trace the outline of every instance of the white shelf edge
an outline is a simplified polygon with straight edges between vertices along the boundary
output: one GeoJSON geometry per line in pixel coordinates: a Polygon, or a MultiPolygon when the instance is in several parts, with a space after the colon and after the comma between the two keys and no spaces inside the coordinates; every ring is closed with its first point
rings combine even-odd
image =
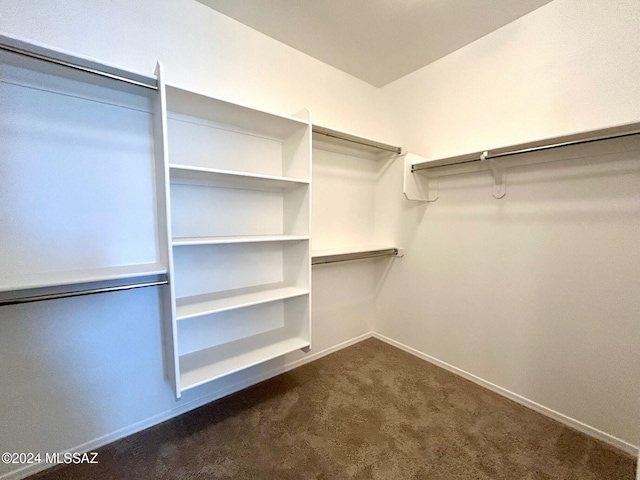
{"type": "Polygon", "coordinates": [[[345,261],[358,260],[372,258],[395,257],[400,257],[404,256],[404,249],[388,245],[368,245],[366,246],[360,246],[342,247],[326,249],[317,249],[312,251],[312,265],[320,265],[340,262],[345,261]]]}
{"type": "Polygon", "coordinates": [[[75,79],[86,83],[89,78],[100,78],[104,86],[116,90],[129,91],[133,88],[144,89],[146,96],[153,96],[158,89],[156,78],[136,71],[130,70],[114,64],[108,63],[93,57],[82,55],[63,49],[56,48],[24,38],[0,33],[0,44],[6,45],[6,51],[32,58],[34,60],[46,62],[76,72],[75,79]]]}
{"type": "Polygon", "coordinates": [[[252,243],[277,242],[302,241],[310,240],[310,236],[282,235],[248,235],[244,236],[221,236],[199,237],[177,237],[172,240],[172,245],[175,247],[187,246],[208,245],[233,244],[252,243]]]}
{"type": "Polygon", "coordinates": [[[289,287],[279,286],[275,288],[251,288],[234,290],[235,294],[227,294],[223,292],[216,294],[202,295],[190,297],[177,298],[176,319],[180,322],[186,320],[216,313],[239,309],[272,302],[293,298],[310,294],[310,290],[294,287],[289,287]],[[180,305],[180,302],[190,298],[195,299],[200,297],[203,301],[190,303],[188,305],[193,306],[188,310],[198,310],[191,313],[179,313],[187,309],[186,305],[180,305]],[[202,309],[197,309],[192,307],[198,304],[203,305],[202,309]],[[212,304],[212,306],[204,307],[208,304],[212,304]]]}
{"type": "MultiPolygon", "coordinates": [[[[297,337],[290,337],[274,343],[270,343],[256,349],[234,356],[238,365],[221,373],[217,373],[199,381],[183,385],[182,379],[187,374],[181,368],[181,381],[180,390],[183,392],[226,376],[246,369],[292,352],[297,350],[306,348],[310,346],[310,341],[297,337]],[[268,351],[267,355],[258,355],[257,353],[262,350],[268,351]],[[247,357],[247,361],[242,362],[243,357],[247,357]]],[[[220,347],[210,347],[212,348],[180,356],[181,360],[188,356],[207,355],[202,352],[220,347]]],[[[240,344],[244,340],[239,340],[231,343],[240,344]]]]}
{"type": "Polygon", "coordinates": [[[372,251],[382,250],[394,248],[398,248],[394,245],[388,244],[371,244],[369,245],[364,245],[346,246],[327,248],[313,249],[311,253],[312,257],[318,257],[336,255],[358,253],[364,253],[372,251]]]}
{"type": "Polygon", "coordinates": [[[271,181],[288,183],[293,184],[307,185],[311,182],[306,179],[302,179],[287,177],[269,175],[227,170],[204,167],[200,167],[189,165],[171,163],[169,166],[170,170],[179,171],[186,171],[196,173],[227,176],[238,179],[245,179],[249,181],[254,180],[271,181]]]}
{"type": "Polygon", "coordinates": [[[7,285],[0,285],[0,292],[6,292],[44,288],[71,286],[89,283],[103,282],[157,275],[167,274],[167,267],[159,263],[150,263],[110,267],[96,268],[88,270],[65,271],[52,273],[37,274],[37,281],[25,282],[21,284],[7,285]],[[112,273],[105,273],[111,271],[112,273]]]}
{"type": "MultiPolygon", "coordinates": [[[[321,144],[325,143],[327,144],[336,143],[341,144],[346,142],[354,150],[359,149],[369,152],[382,153],[387,156],[392,155],[400,155],[402,152],[402,148],[382,142],[366,137],[347,132],[329,128],[314,124],[311,131],[319,138],[323,138],[324,142],[318,142],[321,144]]],[[[313,148],[322,148],[322,146],[313,148]]],[[[385,157],[376,157],[380,159],[385,157]]]]}

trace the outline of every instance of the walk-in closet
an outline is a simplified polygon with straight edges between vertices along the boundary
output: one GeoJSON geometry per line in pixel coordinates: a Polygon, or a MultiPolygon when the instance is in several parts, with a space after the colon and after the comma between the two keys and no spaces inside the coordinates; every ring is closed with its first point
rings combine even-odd
{"type": "Polygon", "coordinates": [[[421,2],[203,0],[131,1],[0,1],[0,366],[0,479],[349,479],[527,479],[640,480],[637,458],[640,438],[640,5],[636,0],[560,0],[421,2]]]}

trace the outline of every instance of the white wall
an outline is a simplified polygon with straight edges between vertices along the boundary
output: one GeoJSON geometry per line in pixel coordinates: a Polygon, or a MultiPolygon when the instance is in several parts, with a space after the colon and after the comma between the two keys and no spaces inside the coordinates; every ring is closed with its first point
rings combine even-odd
{"type": "MultiPolygon", "coordinates": [[[[441,178],[439,200],[428,205],[400,199],[402,172],[399,164],[380,182],[377,232],[407,248],[406,258],[391,271],[378,302],[378,310],[384,312],[376,330],[392,339],[631,444],[639,444],[640,419],[637,415],[640,390],[638,343],[640,336],[640,299],[637,288],[640,271],[640,154],[636,151],[607,159],[603,156],[509,170],[506,197],[496,201],[491,194],[492,179],[487,173],[441,178]]],[[[434,158],[640,120],[640,28],[640,3],[634,0],[557,0],[448,56],[383,88],[396,110],[402,145],[412,152],[434,158]]]]}
{"type": "Polygon", "coordinates": [[[390,123],[380,116],[382,111],[382,93],[376,88],[251,29],[193,0],[167,0],[160,2],[149,0],[128,1],[124,0],[55,0],[44,2],[36,0],[0,0],[0,31],[97,59],[149,75],[153,73],[156,61],[161,60],[165,66],[167,81],[179,84],[236,102],[285,114],[292,114],[305,107],[313,111],[315,123],[367,135],[392,142],[395,138],[390,123]]]}
{"type": "MultiPolygon", "coordinates": [[[[164,379],[158,293],[156,289],[143,290],[19,306],[0,308],[0,451],[30,451],[55,452],[80,447],[89,449],[159,421],[176,412],[233,391],[263,376],[289,367],[306,356],[299,352],[185,393],[176,404],[169,384],[164,379]]],[[[385,126],[384,105],[380,90],[250,29],[192,0],[153,1],[95,0],[14,1],[0,0],[0,31],[150,75],[158,59],[164,63],[167,80],[237,102],[287,115],[309,107],[317,123],[393,142],[395,138],[389,122],[385,126]]],[[[313,356],[371,331],[371,312],[364,307],[373,305],[373,280],[369,272],[373,267],[356,264],[313,270],[313,356]]],[[[13,469],[9,465],[0,465],[0,477],[13,469]]]]}

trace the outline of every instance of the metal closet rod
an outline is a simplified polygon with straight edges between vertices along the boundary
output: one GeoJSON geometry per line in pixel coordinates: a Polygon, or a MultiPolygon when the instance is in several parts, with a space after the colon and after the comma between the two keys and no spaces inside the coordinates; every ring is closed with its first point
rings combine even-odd
{"type": "Polygon", "coordinates": [[[582,133],[557,137],[490,150],[414,164],[411,169],[412,172],[433,168],[465,164],[477,162],[484,160],[541,151],[575,145],[584,144],[606,140],[631,136],[640,134],[640,123],[633,123],[625,125],[590,131],[582,133]]]}
{"type": "Polygon", "coordinates": [[[50,300],[82,296],[112,292],[129,290],[133,289],[164,285],[168,284],[168,280],[166,279],[156,281],[106,287],[84,290],[57,293],[16,298],[0,300],[0,306],[12,305],[29,303],[50,300]]]}
{"type": "Polygon", "coordinates": [[[312,265],[326,264],[347,261],[371,258],[387,256],[395,256],[399,254],[398,248],[388,248],[390,249],[372,250],[373,251],[359,252],[345,253],[322,256],[314,257],[312,259],[312,265]]]}
{"type": "Polygon", "coordinates": [[[403,151],[400,147],[382,143],[345,133],[323,127],[317,125],[313,125],[312,128],[313,133],[315,133],[342,140],[366,146],[399,154],[403,151]]]}
{"type": "Polygon", "coordinates": [[[154,90],[158,89],[156,80],[148,77],[98,63],[90,60],[77,57],[38,46],[32,45],[20,40],[2,35],[0,35],[0,49],[7,51],[58,65],[92,74],[133,85],[154,90]]]}

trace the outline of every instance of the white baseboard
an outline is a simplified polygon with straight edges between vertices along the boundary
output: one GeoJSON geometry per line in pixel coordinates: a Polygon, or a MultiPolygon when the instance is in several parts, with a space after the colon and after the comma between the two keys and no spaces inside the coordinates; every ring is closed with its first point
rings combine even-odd
{"type": "Polygon", "coordinates": [[[371,336],[393,346],[466,379],[533,410],[558,421],[583,433],[603,441],[632,455],[638,456],[638,447],[623,440],[613,436],[568,416],[537,403],[531,400],[492,383],[472,374],[408,346],[377,333],[373,332],[371,336]]]}
{"type": "MultiPolygon", "coordinates": [[[[362,341],[373,336],[373,332],[369,332],[334,346],[306,356],[298,360],[270,370],[209,394],[194,401],[182,404],[169,410],[136,423],[84,443],[68,450],[68,452],[90,452],[115,441],[146,429],[231,394],[291,370],[362,341]]],[[[0,475],[0,480],[20,480],[54,465],[46,463],[40,463],[25,466],[13,471],[0,475]]]]}

